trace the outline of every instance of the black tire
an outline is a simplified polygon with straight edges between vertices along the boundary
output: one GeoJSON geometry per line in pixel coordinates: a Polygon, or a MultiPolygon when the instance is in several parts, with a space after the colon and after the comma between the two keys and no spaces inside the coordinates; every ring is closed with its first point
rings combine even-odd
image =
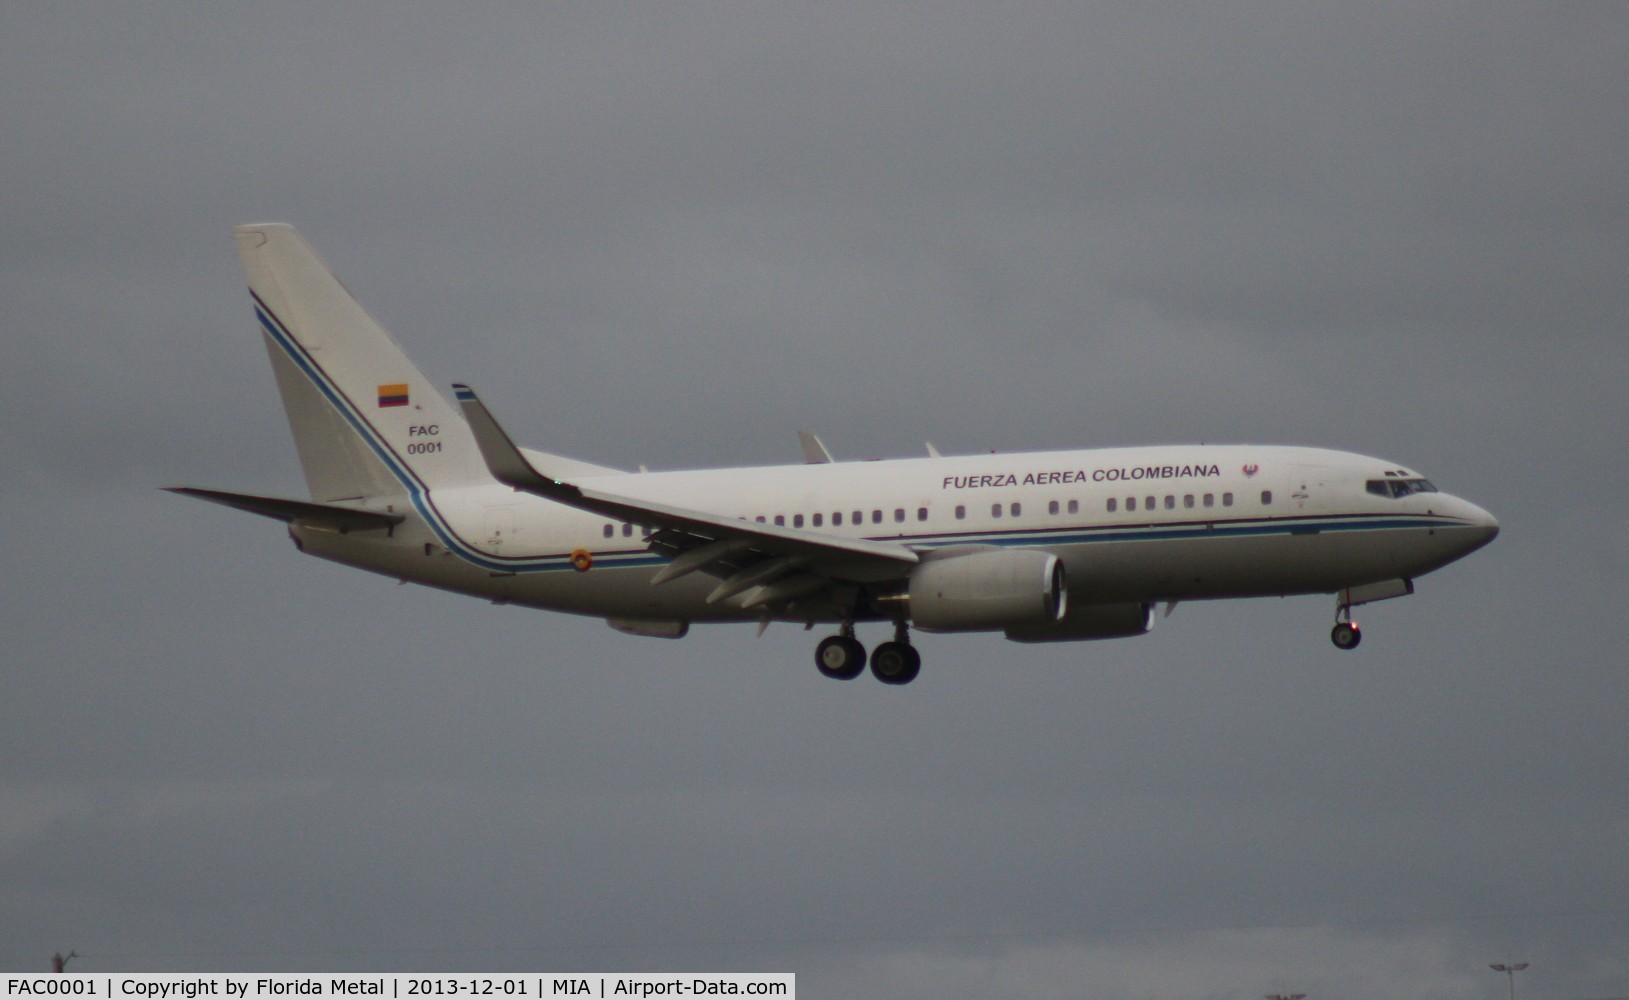
{"type": "Polygon", "coordinates": [[[1356,623],[1341,622],[1335,625],[1331,633],[1331,640],[1336,647],[1344,651],[1355,649],[1361,641],[1362,635],[1356,623]]]}
{"type": "Polygon", "coordinates": [[[818,646],[815,659],[817,667],[825,677],[840,680],[851,680],[856,678],[864,671],[867,661],[866,650],[857,640],[841,635],[835,635],[822,640],[818,646]]]}
{"type": "Polygon", "coordinates": [[[882,683],[893,685],[906,685],[918,676],[921,664],[920,655],[909,643],[887,642],[876,647],[871,657],[871,672],[882,683]]]}

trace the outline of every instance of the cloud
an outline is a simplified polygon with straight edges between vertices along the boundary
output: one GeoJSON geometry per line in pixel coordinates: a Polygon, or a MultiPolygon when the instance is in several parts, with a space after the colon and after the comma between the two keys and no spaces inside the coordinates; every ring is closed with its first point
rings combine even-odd
{"type": "Polygon", "coordinates": [[[110,6],[0,11],[8,199],[0,213],[0,426],[6,427],[5,694],[0,710],[0,923],[15,929],[0,965],[34,969],[71,944],[88,968],[791,968],[811,995],[1481,995],[1500,957],[1532,958],[1522,986],[1565,997],[1623,993],[1624,678],[1614,627],[1624,552],[1624,22],[1617,8],[1507,12],[1471,20],[1453,8],[1159,10],[1142,7],[501,8],[333,9],[110,6]],[[1386,455],[1493,509],[1506,529],[1496,547],[1363,614],[1369,640],[1353,659],[1328,649],[1329,599],[1183,605],[1141,640],[1029,649],[988,637],[924,637],[924,677],[903,693],[817,678],[803,631],[699,628],[682,643],[639,642],[587,620],[485,605],[298,557],[278,525],[157,492],[175,482],[298,495],[302,481],[227,239],[231,223],[292,220],[434,379],[476,383],[527,444],[632,468],[797,461],[794,430],[813,427],[841,457],[1075,447],[1175,441],[1290,441],[1386,455]]]}

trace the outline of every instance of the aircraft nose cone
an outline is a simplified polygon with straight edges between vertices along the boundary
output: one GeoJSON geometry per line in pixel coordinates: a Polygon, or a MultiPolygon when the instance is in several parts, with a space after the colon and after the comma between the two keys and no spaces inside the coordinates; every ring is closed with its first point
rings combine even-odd
{"type": "Polygon", "coordinates": [[[1463,516],[1470,522],[1470,537],[1474,539],[1473,549],[1482,547],[1495,539],[1500,531],[1500,526],[1496,518],[1488,511],[1474,504],[1462,501],[1466,509],[1463,516]]]}

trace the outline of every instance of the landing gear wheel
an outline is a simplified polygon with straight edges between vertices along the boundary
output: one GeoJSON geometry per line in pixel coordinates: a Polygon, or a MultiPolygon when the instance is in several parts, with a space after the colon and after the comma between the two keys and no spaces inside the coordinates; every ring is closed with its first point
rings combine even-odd
{"type": "Polygon", "coordinates": [[[1349,650],[1356,648],[1361,641],[1362,636],[1357,624],[1352,622],[1340,622],[1335,625],[1331,633],[1331,640],[1338,649],[1349,650]]]}
{"type": "Polygon", "coordinates": [[[845,635],[835,635],[822,640],[817,648],[816,663],[819,670],[826,677],[841,680],[851,680],[859,676],[865,669],[867,658],[865,649],[856,639],[845,635]]]}
{"type": "Polygon", "coordinates": [[[917,677],[921,666],[920,654],[909,644],[897,641],[884,643],[876,647],[871,657],[871,671],[878,680],[886,684],[901,685],[909,683],[917,677]]]}

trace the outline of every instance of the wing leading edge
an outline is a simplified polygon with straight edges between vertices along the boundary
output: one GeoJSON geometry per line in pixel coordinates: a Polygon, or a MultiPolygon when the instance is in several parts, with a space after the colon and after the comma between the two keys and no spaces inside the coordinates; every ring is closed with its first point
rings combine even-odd
{"type": "Polygon", "coordinates": [[[769,609],[846,585],[903,578],[919,560],[918,554],[906,546],[884,541],[838,537],[620,496],[558,479],[533,466],[469,386],[457,384],[453,388],[491,475],[508,486],[555,502],[622,521],[655,527],[649,538],[652,549],[673,559],[650,581],[656,586],[700,570],[722,580],[707,599],[712,604],[744,594],[741,607],[769,609]]]}

